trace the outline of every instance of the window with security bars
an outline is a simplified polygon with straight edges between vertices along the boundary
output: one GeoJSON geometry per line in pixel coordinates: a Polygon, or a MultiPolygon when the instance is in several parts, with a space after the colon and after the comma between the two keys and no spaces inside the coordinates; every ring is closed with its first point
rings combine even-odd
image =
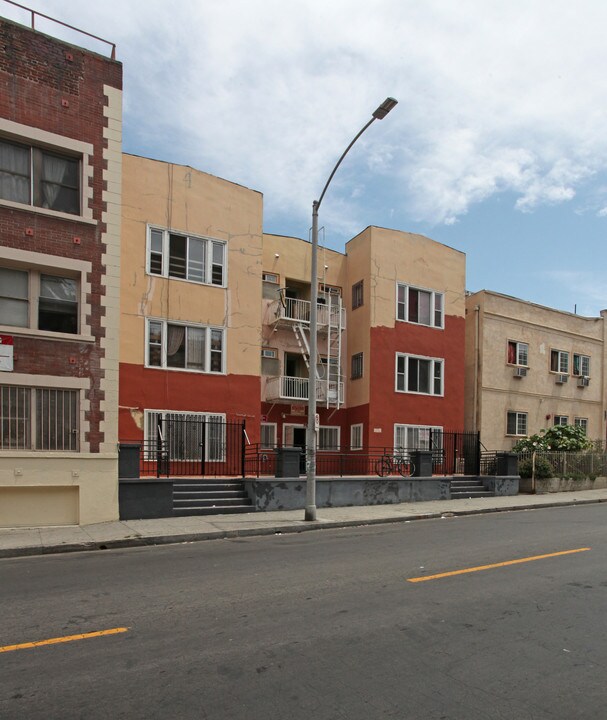
{"type": "Polygon", "coordinates": [[[551,350],[550,371],[565,374],[569,374],[569,352],[558,350],[551,350]]]}
{"type": "Polygon", "coordinates": [[[363,377],[363,353],[359,352],[352,355],[351,360],[351,380],[359,379],[363,377]]]}
{"type": "Polygon", "coordinates": [[[578,427],[582,428],[585,434],[587,434],[588,426],[588,418],[579,417],[575,417],[574,422],[575,426],[578,427]]]}
{"type": "Polygon", "coordinates": [[[148,272],[155,275],[186,280],[199,283],[223,287],[225,286],[226,253],[226,244],[222,241],[171,232],[165,229],[149,227],[148,244],[148,272]]]}
{"type": "Polygon", "coordinates": [[[364,287],[363,280],[360,280],[352,286],[352,310],[356,309],[364,304],[364,287]]]}
{"type": "Polygon", "coordinates": [[[318,443],[318,449],[328,451],[339,451],[340,447],[340,427],[336,426],[322,426],[319,428],[318,443]]]}
{"type": "Polygon", "coordinates": [[[350,426],[350,450],[361,450],[363,447],[363,423],[355,424],[350,426]]]}
{"type": "Polygon", "coordinates": [[[276,423],[261,423],[261,431],[260,444],[262,448],[267,449],[271,449],[276,447],[277,427],[276,423]]]}
{"type": "Polygon", "coordinates": [[[159,447],[165,450],[172,460],[200,460],[204,449],[204,460],[212,462],[221,462],[225,460],[226,430],[225,416],[207,413],[198,413],[155,411],[145,410],[146,419],[144,437],[147,459],[154,460],[159,447]]]}
{"type": "Polygon", "coordinates": [[[12,386],[0,386],[0,450],[35,450],[77,452],[79,448],[79,391],[50,388],[27,388],[12,386]]]}

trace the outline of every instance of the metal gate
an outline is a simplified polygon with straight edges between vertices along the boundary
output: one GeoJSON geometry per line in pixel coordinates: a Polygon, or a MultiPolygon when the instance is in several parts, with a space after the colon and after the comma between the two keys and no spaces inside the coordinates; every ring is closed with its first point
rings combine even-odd
{"type": "Polygon", "coordinates": [[[142,468],[143,474],[168,477],[201,476],[217,476],[244,477],[245,423],[236,421],[229,422],[213,417],[205,417],[190,415],[167,414],[157,416],[154,438],[149,437],[143,447],[142,468]]]}

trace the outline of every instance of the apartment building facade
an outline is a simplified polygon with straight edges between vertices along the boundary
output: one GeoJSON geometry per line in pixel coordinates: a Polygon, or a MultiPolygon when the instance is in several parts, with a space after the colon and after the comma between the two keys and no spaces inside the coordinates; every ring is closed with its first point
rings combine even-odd
{"type": "Polygon", "coordinates": [[[259,193],[192,168],[125,154],[123,159],[122,314],[120,357],[120,441],[154,445],[169,420],[176,426],[187,421],[200,428],[193,435],[185,426],[176,432],[173,442],[182,445],[181,454],[193,459],[203,446],[204,460],[213,463],[219,459],[222,427],[227,422],[244,422],[251,443],[259,440],[261,344],[260,314],[262,290],[262,197],[259,193]]]}
{"type": "MultiPolygon", "coordinates": [[[[394,446],[429,448],[430,431],[462,430],[463,418],[465,255],[422,236],[372,226],[347,243],[345,253],[319,249],[319,355],[317,360],[319,431],[318,446],[321,451],[354,450],[394,446]]],[[[262,350],[262,437],[265,444],[304,444],[305,435],[309,350],[310,244],[298,239],[264,235],[262,350]]]]}
{"type": "Polygon", "coordinates": [[[118,363],[121,191],[122,66],[113,60],[0,18],[0,340],[0,525],[45,525],[96,522],[117,519],[117,449],[118,363]]]}
{"type": "Polygon", "coordinates": [[[466,343],[465,422],[467,430],[480,430],[483,443],[487,449],[510,449],[519,438],[537,433],[542,429],[558,424],[574,424],[584,428],[590,439],[606,439],[605,337],[607,312],[603,311],[600,317],[589,318],[549,308],[498,293],[483,290],[466,297],[466,343]]]}

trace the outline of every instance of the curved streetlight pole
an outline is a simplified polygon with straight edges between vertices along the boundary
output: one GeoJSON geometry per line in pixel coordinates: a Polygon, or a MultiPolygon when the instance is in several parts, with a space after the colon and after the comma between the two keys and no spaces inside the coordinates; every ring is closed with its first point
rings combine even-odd
{"type": "MultiPolygon", "coordinates": [[[[358,139],[375,120],[381,120],[393,109],[397,102],[394,98],[388,97],[373,113],[371,118],[357,134],[340,157],[329,177],[318,200],[313,201],[312,210],[312,244],[311,267],[311,292],[309,373],[308,394],[308,418],[306,438],[306,495],[305,520],[316,520],[316,443],[318,426],[316,409],[317,405],[316,390],[317,350],[317,317],[318,283],[317,261],[318,251],[318,211],[329,185],[341,163],[349,151],[358,139]]],[[[339,393],[339,383],[336,391],[339,393]]]]}

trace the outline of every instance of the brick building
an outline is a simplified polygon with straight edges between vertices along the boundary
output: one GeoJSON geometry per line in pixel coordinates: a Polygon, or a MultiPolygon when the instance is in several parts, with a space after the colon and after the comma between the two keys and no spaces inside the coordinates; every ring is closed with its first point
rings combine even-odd
{"type": "Polygon", "coordinates": [[[4,348],[0,353],[0,525],[91,523],[118,517],[117,490],[117,430],[121,188],[122,66],[114,60],[0,18],[0,334],[4,348]]]}

